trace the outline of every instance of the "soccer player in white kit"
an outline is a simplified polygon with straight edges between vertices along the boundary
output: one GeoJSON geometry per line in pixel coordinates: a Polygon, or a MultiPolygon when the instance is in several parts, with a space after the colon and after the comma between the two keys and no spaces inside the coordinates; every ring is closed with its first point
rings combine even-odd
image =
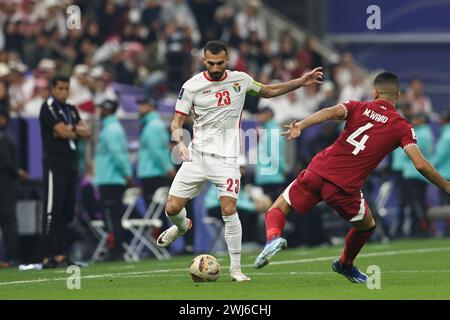
{"type": "Polygon", "coordinates": [[[230,274],[232,281],[247,281],[251,279],[241,272],[241,250],[242,228],[236,207],[240,184],[240,173],[238,159],[240,152],[240,130],[241,116],[246,94],[257,95],[264,98],[276,97],[301,87],[322,82],[322,68],[317,68],[296,79],[286,82],[267,85],[256,82],[247,73],[227,70],[229,59],[227,47],[222,41],[210,41],[205,45],[203,61],[206,67],[205,71],[194,76],[185,83],[179,93],[171,126],[172,137],[176,142],[183,163],[171,186],[165,210],[167,215],[174,225],[161,233],[157,240],[159,246],[166,247],[189,230],[192,225],[184,207],[188,201],[198,195],[207,181],[214,183],[218,190],[221,206],[222,217],[225,224],[225,237],[230,258],[230,274]],[[183,141],[182,126],[186,118],[191,112],[193,119],[193,139],[187,148],[183,141]]]}

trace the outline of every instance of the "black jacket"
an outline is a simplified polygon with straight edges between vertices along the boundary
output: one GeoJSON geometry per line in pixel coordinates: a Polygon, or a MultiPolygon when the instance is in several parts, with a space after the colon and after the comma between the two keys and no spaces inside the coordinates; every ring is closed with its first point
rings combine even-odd
{"type": "Polygon", "coordinates": [[[11,134],[6,130],[0,130],[0,184],[3,186],[7,186],[8,183],[11,183],[17,180],[19,167],[18,159],[17,146],[11,134]]]}

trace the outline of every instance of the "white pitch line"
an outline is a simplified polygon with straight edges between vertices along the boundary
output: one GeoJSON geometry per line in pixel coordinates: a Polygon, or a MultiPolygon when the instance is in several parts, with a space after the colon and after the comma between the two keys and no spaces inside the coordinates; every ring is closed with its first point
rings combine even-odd
{"type": "MultiPolygon", "coordinates": [[[[94,279],[112,277],[122,277],[144,275],[150,275],[156,273],[181,272],[187,272],[186,267],[181,269],[168,269],[133,272],[111,273],[82,276],[80,280],[89,279],[94,279]]],[[[381,256],[388,256],[402,254],[410,254],[425,253],[446,251],[450,251],[450,247],[440,247],[438,248],[416,249],[390,251],[378,252],[362,254],[358,255],[358,258],[381,256]]],[[[67,281],[67,277],[60,277],[58,278],[45,278],[30,280],[24,280],[5,282],[0,282],[0,286],[5,286],[9,285],[38,283],[56,281],[67,281]]],[[[328,260],[336,258],[336,256],[330,256],[328,257],[323,257],[303,259],[280,261],[275,261],[271,262],[271,265],[276,265],[300,263],[304,263],[328,260]]],[[[253,267],[253,264],[246,264],[242,267],[253,267]]],[[[413,270],[398,271],[401,272],[417,272],[413,270]]],[[[296,274],[298,273],[292,272],[288,274],[296,274]]],[[[312,274],[311,272],[307,272],[304,274],[312,274]]],[[[253,273],[256,274],[263,274],[261,273],[253,273]]],[[[227,265],[222,268],[228,267],[227,265]]],[[[280,272],[275,274],[281,274],[280,272]]]]}
{"type": "MultiPolygon", "coordinates": [[[[450,251],[450,247],[441,247],[439,248],[417,249],[402,250],[390,251],[379,252],[360,254],[356,257],[361,258],[371,257],[384,256],[389,256],[401,254],[407,254],[428,253],[433,252],[450,251]]],[[[281,261],[275,261],[269,263],[272,265],[280,265],[287,264],[304,263],[322,261],[332,260],[338,257],[336,256],[329,256],[327,257],[323,257],[304,259],[289,260],[281,261]]],[[[254,265],[243,265],[246,267],[252,266],[254,265]]]]}

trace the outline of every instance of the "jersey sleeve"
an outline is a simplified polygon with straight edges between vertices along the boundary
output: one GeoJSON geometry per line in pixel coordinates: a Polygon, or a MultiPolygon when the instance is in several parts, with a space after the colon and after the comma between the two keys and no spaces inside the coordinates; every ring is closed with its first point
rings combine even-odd
{"type": "Polygon", "coordinates": [[[194,92],[189,88],[185,86],[183,86],[180,91],[178,95],[176,104],[175,108],[175,112],[186,116],[189,115],[191,109],[193,104],[194,96],[194,92]]]}
{"type": "Polygon", "coordinates": [[[417,144],[417,140],[415,132],[413,127],[408,123],[403,125],[401,130],[402,134],[400,138],[400,146],[404,149],[412,145],[416,145],[417,144]]]}
{"type": "Polygon", "coordinates": [[[53,106],[46,104],[46,103],[42,105],[40,115],[40,119],[41,123],[45,125],[51,129],[53,129],[55,125],[63,121],[57,116],[57,112],[53,106]]]}
{"type": "Polygon", "coordinates": [[[252,96],[257,96],[260,91],[262,87],[262,84],[256,81],[249,75],[245,73],[246,83],[246,93],[252,96]]]}
{"type": "Polygon", "coordinates": [[[355,109],[359,106],[359,102],[354,100],[349,100],[340,104],[341,105],[345,108],[345,115],[344,119],[348,119],[353,113],[355,109]]]}

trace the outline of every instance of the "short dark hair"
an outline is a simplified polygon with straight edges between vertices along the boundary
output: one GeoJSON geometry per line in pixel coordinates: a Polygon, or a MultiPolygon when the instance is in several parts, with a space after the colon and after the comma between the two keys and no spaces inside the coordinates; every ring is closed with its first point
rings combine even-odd
{"type": "Polygon", "coordinates": [[[204,54],[208,51],[209,51],[213,54],[218,54],[222,51],[226,51],[225,52],[228,56],[228,51],[227,46],[224,42],[220,41],[208,41],[204,48],[204,54]]]}
{"type": "Polygon", "coordinates": [[[52,87],[56,86],[58,82],[65,82],[70,83],[70,78],[68,76],[59,74],[60,75],[56,75],[52,78],[50,83],[52,87]]]}
{"type": "Polygon", "coordinates": [[[378,74],[374,80],[374,86],[385,85],[390,85],[395,86],[398,91],[400,87],[398,78],[394,73],[388,72],[383,72],[379,74],[378,74]]]}

